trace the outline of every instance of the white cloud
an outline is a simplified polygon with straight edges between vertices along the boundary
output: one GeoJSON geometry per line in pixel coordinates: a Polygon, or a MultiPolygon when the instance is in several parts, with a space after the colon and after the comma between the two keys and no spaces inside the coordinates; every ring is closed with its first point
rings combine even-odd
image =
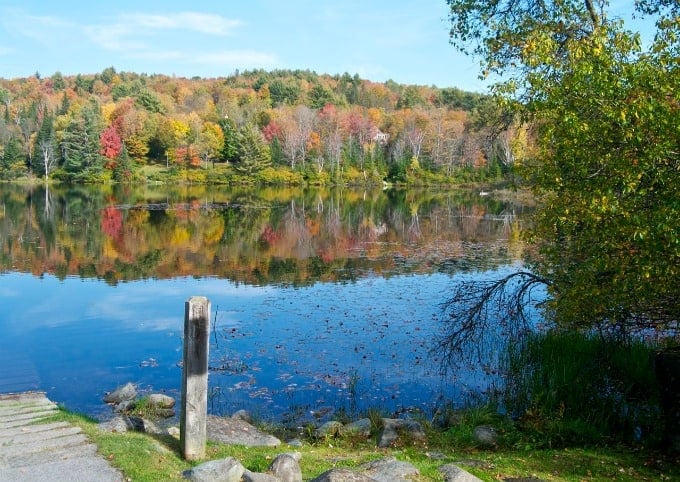
{"type": "Polygon", "coordinates": [[[137,28],[143,28],[156,30],[179,29],[187,30],[206,34],[223,36],[231,34],[234,29],[242,25],[242,21],[229,19],[219,15],[196,12],[182,12],[174,14],[144,14],[140,13],[123,15],[121,18],[122,23],[137,28]]]}
{"type": "Polygon", "coordinates": [[[45,16],[38,16],[30,15],[18,9],[3,9],[0,13],[0,23],[6,30],[34,40],[49,46],[54,44],[57,38],[74,31],[76,27],[73,23],[57,17],[45,16]]]}
{"type": "Polygon", "coordinates": [[[141,13],[120,15],[115,22],[107,24],[89,25],[82,28],[93,42],[110,51],[147,51],[144,55],[151,56],[155,54],[142,39],[149,39],[164,31],[171,30],[180,30],[211,35],[223,36],[230,35],[234,29],[243,23],[238,20],[228,19],[219,15],[194,12],[183,12],[174,14],[149,14],[141,13]]]}
{"type": "Polygon", "coordinates": [[[134,31],[129,25],[118,24],[108,25],[88,26],[84,27],[84,31],[90,40],[107,50],[112,51],[133,51],[144,50],[148,48],[147,44],[136,39],[132,38],[134,31]]]}

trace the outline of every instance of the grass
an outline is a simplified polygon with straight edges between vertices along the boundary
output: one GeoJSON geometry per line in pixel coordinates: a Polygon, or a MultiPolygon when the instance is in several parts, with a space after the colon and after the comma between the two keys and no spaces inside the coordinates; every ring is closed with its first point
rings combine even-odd
{"type": "MultiPolygon", "coordinates": [[[[381,449],[376,447],[375,439],[363,439],[358,437],[306,440],[303,447],[289,447],[285,445],[275,448],[232,446],[208,442],[206,461],[233,456],[252,472],[264,472],[277,454],[289,451],[299,451],[302,455],[300,464],[304,479],[308,480],[334,467],[355,467],[367,461],[393,456],[399,460],[411,463],[421,472],[417,481],[444,481],[438,468],[445,463],[456,463],[485,481],[494,481],[502,477],[535,477],[552,481],[599,481],[680,480],[680,467],[677,460],[651,451],[641,451],[619,446],[549,450],[525,450],[509,449],[485,450],[475,447],[467,433],[470,423],[487,420],[489,415],[479,411],[463,413],[460,426],[443,431],[428,429],[428,442],[404,442],[393,448],[381,449]]],[[[100,453],[131,480],[137,482],[182,480],[183,471],[195,465],[181,459],[179,440],[169,435],[160,436],[136,433],[101,433],[93,419],[63,410],[48,421],[63,420],[80,427],[98,445],[100,453]]]]}
{"type": "Polygon", "coordinates": [[[624,342],[595,335],[554,330],[546,333],[537,333],[526,337],[523,343],[509,347],[506,365],[504,407],[522,420],[525,430],[534,432],[534,449],[541,442],[546,448],[597,443],[610,439],[633,443],[644,439],[645,443],[655,443],[660,436],[659,428],[663,425],[659,408],[659,389],[653,365],[655,347],[640,340],[624,342]]]}

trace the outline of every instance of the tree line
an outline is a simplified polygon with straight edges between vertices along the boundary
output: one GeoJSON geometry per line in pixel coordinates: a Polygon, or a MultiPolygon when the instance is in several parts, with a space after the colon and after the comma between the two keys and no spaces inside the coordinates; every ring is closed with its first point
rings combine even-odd
{"type": "Polygon", "coordinates": [[[458,89],[371,82],[348,74],[329,76],[307,71],[248,71],[217,79],[187,78],[120,72],[111,67],[92,75],[65,76],[58,72],[43,78],[38,72],[33,77],[0,80],[0,178],[10,180],[25,177],[52,179],[74,182],[139,181],[159,173],[148,166],[155,166],[193,181],[222,182],[262,181],[318,184],[387,181],[391,182],[440,183],[456,178],[487,178],[501,175],[511,167],[515,158],[527,145],[527,132],[516,128],[495,129],[502,115],[489,96],[458,89]]]}

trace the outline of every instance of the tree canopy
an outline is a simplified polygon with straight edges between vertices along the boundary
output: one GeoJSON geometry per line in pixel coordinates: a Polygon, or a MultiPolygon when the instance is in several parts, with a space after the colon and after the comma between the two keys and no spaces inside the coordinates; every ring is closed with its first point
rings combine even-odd
{"type": "MultiPolygon", "coordinates": [[[[202,79],[120,72],[111,67],[97,74],[39,76],[0,80],[0,155],[17,159],[0,164],[0,178],[43,177],[56,181],[103,183],[118,179],[112,174],[123,145],[130,159],[130,182],[177,176],[193,182],[289,182],[353,184],[380,184],[384,181],[418,184],[440,184],[500,177],[501,149],[486,142],[488,125],[476,121],[488,96],[451,88],[371,82],[348,74],[330,76],[307,71],[257,71],[238,73],[225,78],[202,79]],[[238,134],[246,125],[253,125],[264,137],[271,154],[271,169],[245,169],[239,144],[238,134]],[[400,175],[416,156],[419,169],[400,175]],[[144,163],[164,166],[165,172],[144,168],[144,163]]],[[[518,133],[509,130],[509,140],[518,133]]]]}
{"type": "Polygon", "coordinates": [[[541,201],[531,236],[540,254],[532,266],[537,275],[547,280],[550,295],[545,314],[560,326],[617,328],[626,331],[651,328],[677,331],[680,314],[680,112],[680,4],[675,1],[636,1],[637,15],[654,15],[657,36],[647,45],[642,44],[639,33],[628,30],[622,20],[609,15],[609,3],[603,0],[538,1],[534,0],[450,0],[451,42],[462,50],[482,57],[486,73],[500,76],[495,90],[504,104],[512,106],[523,121],[530,125],[538,147],[534,155],[524,155],[519,167],[541,201]]]}

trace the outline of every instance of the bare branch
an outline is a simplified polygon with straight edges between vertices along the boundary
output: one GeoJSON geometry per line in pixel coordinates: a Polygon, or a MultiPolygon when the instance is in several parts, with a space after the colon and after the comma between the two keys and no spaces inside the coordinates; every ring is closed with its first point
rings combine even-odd
{"type": "Polygon", "coordinates": [[[518,271],[505,276],[501,279],[481,281],[477,280],[463,282],[456,287],[452,297],[441,305],[444,323],[443,332],[432,351],[441,360],[443,372],[458,365],[469,357],[481,360],[492,350],[499,338],[509,341],[516,340],[532,328],[532,312],[545,298],[544,289],[550,284],[549,280],[527,271],[518,271]]]}

